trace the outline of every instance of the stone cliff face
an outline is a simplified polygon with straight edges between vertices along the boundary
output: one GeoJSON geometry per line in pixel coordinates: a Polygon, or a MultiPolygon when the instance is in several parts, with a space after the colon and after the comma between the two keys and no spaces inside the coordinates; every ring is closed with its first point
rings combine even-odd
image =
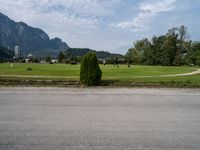
{"type": "Polygon", "coordinates": [[[24,53],[32,53],[35,55],[40,55],[38,56],[45,55],[55,55],[62,51],[69,49],[69,46],[59,38],[51,39],[49,37],[43,30],[29,26],[26,24],[22,22],[16,22],[12,20],[6,16],[4,14],[0,13],[0,46],[3,46],[13,50],[16,45],[19,45],[24,53]]]}

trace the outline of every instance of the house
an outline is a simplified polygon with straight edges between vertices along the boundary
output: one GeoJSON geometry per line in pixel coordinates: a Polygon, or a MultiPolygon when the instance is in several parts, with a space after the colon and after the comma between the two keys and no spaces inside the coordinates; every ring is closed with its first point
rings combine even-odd
{"type": "Polygon", "coordinates": [[[26,59],[25,60],[26,63],[30,63],[32,61],[28,58],[26,59]]]}
{"type": "Polygon", "coordinates": [[[52,59],[51,61],[53,64],[58,63],[58,60],[56,59],[52,59]]]}

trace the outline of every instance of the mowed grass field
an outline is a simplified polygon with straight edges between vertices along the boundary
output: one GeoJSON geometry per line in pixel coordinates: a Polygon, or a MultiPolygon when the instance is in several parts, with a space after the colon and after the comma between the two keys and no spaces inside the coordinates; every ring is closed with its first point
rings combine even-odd
{"type": "MultiPolygon", "coordinates": [[[[119,65],[119,68],[113,65],[100,65],[101,69],[103,73],[102,80],[113,80],[121,82],[128,82],[151,83],[184,83],[189,84],[200,85],[200,74],[196,75],[176,77],[163,77],[159,75],[168,75],[188,73],[195,71],[199,68],[197,67],[191,67],[187,66],[177,67],[153,66],[137,66],[133,65],[129,69],[127,65],[119,65]]],[[[60,64],[27,64],[17,63],[13,64],[13,68],[9,63],[0,64],[0,79],[7,78],[29,79],[36,80],[40,79],[47,80],[79,80],[80,65],[60,64]],[[32,70],[28,72],[27,68],[32,68],[32,70]]]]}
{"type": "MultiPolygon", "coordinates": [[[[81,65],[60,64],[13,64],[13,67],[11,67],[11,64],[0,64],[0,75],[15,75],[36,76],[43,76],[60,77],[79,78],[80,66],[81,65]],[[32,70],[28,72],[27,68],[32,68],[32,70]]],[[[122,79],[120,78],[130,79],[135,77],[144,76],[165,75],[188,73],[196,70],[194,69],[196,68],[188,67],[173,67],[153,66],[132,66],[129,69],[127,65],[119,65],[118,69],[116,66],[112,65],[100,65],[101,69],[103,73],[103,79],[112,78],[122,79]]]]}

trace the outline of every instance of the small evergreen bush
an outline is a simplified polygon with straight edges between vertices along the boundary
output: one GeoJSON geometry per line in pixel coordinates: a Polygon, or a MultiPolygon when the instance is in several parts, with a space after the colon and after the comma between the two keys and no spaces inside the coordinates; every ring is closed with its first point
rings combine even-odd
{"type": "Polygon", "coordinates": [[[97,58],[95,53],[93,52],[89,52],[91,53],[86,54],[81,61],[80,76],[80,80],[83,85],[92,86],[98,85],[100,83],[102,75],[102,72],[99,66],[97,58]]]}
{"type": "Polygon", "coordinates": [[[28,71],[32,71],[33,69],[28,67],[27,70],[28,71]]]}

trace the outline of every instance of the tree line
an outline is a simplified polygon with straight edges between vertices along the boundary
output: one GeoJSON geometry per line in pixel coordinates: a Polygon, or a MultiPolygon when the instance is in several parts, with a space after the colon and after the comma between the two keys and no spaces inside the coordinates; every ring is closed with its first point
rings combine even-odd
{"type": "Polygon", "coordinates": [[[175,66],[186,65],[200,65],[200,42],[194,42],[190,40],[188,32],[188,28],[183,25],[179,27],[172,27],[174,28],[168,30],[168,32],[164,35],[158,36],[154,36],[150,39],[144,38],[146,39],[139,40],[135,42],[133,48],[130,48],[125,56],[126,60],[130,63],[136,64],[151,65],[175,66]]]}

